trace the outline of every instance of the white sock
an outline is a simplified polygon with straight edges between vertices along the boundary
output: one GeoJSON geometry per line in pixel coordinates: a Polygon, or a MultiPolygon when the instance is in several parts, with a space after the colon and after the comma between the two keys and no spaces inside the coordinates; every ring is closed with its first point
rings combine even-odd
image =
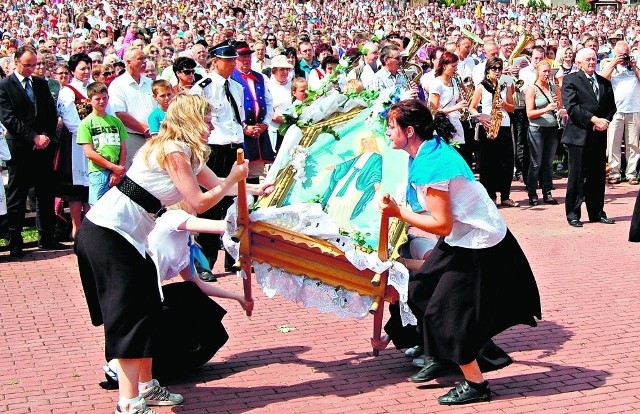
{"type": "Polygon", "coordinates": [[[121,397],[119,399],[118,405],[122,411],[126,413],[127,412],[131,411],[136,408],[141,404],[144,404],[144,399],[143,399],[139,396],[130,399],[121,397]]]}
{"type": "Polygon", "coordinates": [[[151,388],[156,385],[159,386],[158,380],[152,379],[150,381],[146,382],[139,382],[138,388],[140,393],[141,393],[151,388]]]}

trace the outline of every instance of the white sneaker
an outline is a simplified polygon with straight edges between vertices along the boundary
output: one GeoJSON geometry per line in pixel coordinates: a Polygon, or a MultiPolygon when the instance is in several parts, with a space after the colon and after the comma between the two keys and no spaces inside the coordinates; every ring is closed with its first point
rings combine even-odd
{"type": "Polygon", "coordinates": [[[176,393],[172,393],[165,387],[160,386],[156,379],[154,381],[155,385],[148,389],[140,393],[140,397],[141,397],[145,400],[147,405],[154,406],[169,406],[181,404],[184,400],[183,396],[176,393]]]}
{"type": "Polygon", "coordinates": [[[419,346],[415,346],[411,348],[408,348],[405,352],[405,356],[411,358],[415,358],[421,355],[423,351],[421,347],[419,346]]]}
{"type": "Polygon", "coordinates": [[[160,414],[148,407],[143,398],[139,403],[134,406],[129,405],[123,409],[118,404],[116,407],[115,414],[160,414]]]}

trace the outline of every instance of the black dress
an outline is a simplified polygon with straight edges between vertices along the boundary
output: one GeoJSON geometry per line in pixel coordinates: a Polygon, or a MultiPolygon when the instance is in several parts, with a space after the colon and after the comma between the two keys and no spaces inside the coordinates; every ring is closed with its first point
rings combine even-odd
{"type": "Polygon", "coordinates": [[[460,366],[473,362],[485,344],[494,336],[510,327],[520,324],[537,326],[535,318],[541,319],[540,298],[536,283],[527,259],[511,232],[507,230],[505,237],[496,246],[480,249],[472,249],[450,246],[441,237],[423,266],[409,283],[409,305],[421,321],[418,327],[423,337],[425,353],[437,359],[451,360],[460,366]]]}

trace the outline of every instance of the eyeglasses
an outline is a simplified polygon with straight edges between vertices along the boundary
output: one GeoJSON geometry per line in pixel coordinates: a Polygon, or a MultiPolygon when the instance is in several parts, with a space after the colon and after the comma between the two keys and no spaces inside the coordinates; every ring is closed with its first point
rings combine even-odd
{"type": "Polygon", "coordinates": [[[55,74],[60,76],[65,75],[65,76],[70,74],[68,73],[70,72],[65,71],[63,72],[56,72],[55,74]]]}
{"type": "Polygon", "coordinates": [[[195,70],[191,69],[184,69],[186,70],[182,70],[181,72],[186,75],[191,75],[195,73],[195,70]]]}
{"type": "Polygon", "coordinates": [[[499,66],[492,66],[494,67],[490,67],[489,69],[495,71],[502,71],[503,69],[503,67],[499,66]]]}
{"type": "Polygon", "coordinates": [[[46,62],[38,62],[37,61],[36,66],[46,66],[46,62]]]}

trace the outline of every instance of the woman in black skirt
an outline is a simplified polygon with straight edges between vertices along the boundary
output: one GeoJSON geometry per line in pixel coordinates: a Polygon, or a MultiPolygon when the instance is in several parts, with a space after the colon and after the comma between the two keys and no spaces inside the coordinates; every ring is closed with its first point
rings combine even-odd
{"type": "Polygon", "coordinates": [[[499,213],[495,204],[458,153],[443,139],[433,134],[436,130],[444,137],[450,136],[451,125],[441,113],[434,120],[426,107],[418,100],[407,100],[394,105],[388,112],[388,134],[394,148],[407,151],[410,155],[407,200],[410,208],[400,207],[393,199],[380,203],[381,212],[390,217],[398,217],[411,225],[439,236],[438,242],[420,270],[409,284],[409,304],[419,320],[426,354],[440,360],[450,360],[459,366],[466,380],[437,399],[440,404],[453,405],[490,400],[490,391],[478,365],[477,358],[482,346],[495,335],[517,324],[536,326],[536,317],[541,318],[540,301],[537,286],[527,259],[499,213]]]}
{"type": "MultiPolygon", "coordinates": [[[[92,321],[95,326],[104,324],[105,338],[105,356],[107,360],[118,359],[119,400],[116,413],[149,413],[148,405],[172,405],[182,403],[182,395],[171,393],[152,378],[153,334],[162,329],[175,329],[170,326],[160,326],[157,322],[162,309],[155,265],[146,252],[146,240],[155,223],[155,218],[164,212],[163,206],[175,204],[184,200],[198,213],[208,210],[225,196],[237,193],[236,183],[248,175],[247,163],[234,165],[227,178],[219,178],[205,165],[210,151],[206,143],[211,128],[212,106],[202,97],[181,94],[175,97],[157,136],[140,149],[127,173],[116,187],[111,188],[94,206],[87,215],[78,232],[75,245],[80,274],[92,321]]],[[[247,185],[248,189],[254,193],[262,193],[257,186],[247,185]]]]}

